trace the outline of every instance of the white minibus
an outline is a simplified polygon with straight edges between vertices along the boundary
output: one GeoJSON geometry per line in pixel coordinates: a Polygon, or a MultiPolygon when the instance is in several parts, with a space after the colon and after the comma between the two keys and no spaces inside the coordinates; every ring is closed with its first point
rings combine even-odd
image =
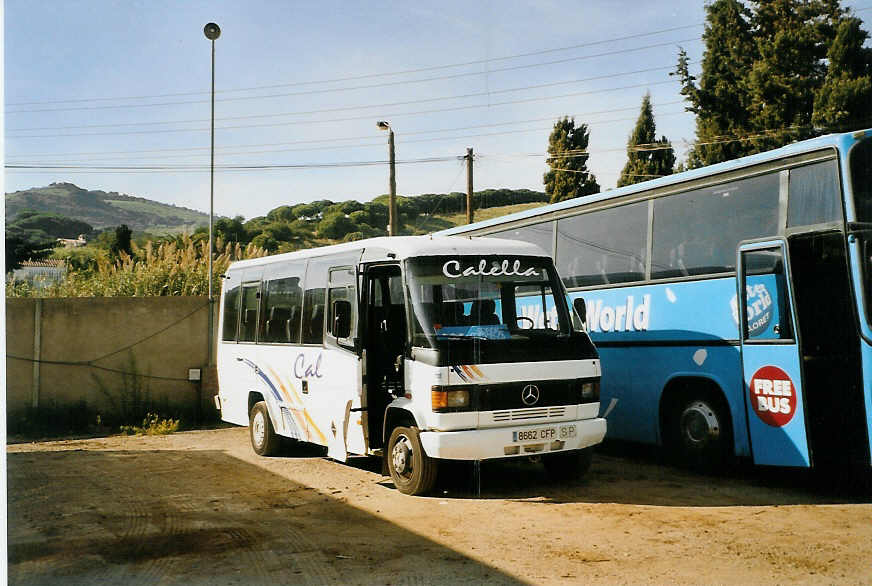
{"type": "Polygon", "coordinates": [[[584,473],[590,465],[591,450],[606,434],[606,421],[599,416],[600,360],[573,307],[549,256],[534,244],[487,238],[414,236],[371,239],[232,263],[223,280],[217,350],[219,393],[214,399],[224,421],[249,427],[253,450],[260,455],[275,454],[283,437],[327,446],[327,456],[344,462],[348,454],[383,456],[395,486],[405,494],[424,494],[434,486],[439,460],[477,460],[540,456],[549,472],[559,477],[584,473]]]}

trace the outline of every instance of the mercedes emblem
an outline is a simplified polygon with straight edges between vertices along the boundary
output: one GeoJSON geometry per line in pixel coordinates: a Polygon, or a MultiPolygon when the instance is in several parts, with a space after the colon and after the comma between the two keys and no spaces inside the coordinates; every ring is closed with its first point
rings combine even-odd
{"type": "Polygon", "coordinates": [[[539,388],[535,385],[530,384],[525,386],[522,391],[521,395],[522,401],[525,405],[530,406],[535,405],[538,401],[540,397],[540,392],[539,388]]]}

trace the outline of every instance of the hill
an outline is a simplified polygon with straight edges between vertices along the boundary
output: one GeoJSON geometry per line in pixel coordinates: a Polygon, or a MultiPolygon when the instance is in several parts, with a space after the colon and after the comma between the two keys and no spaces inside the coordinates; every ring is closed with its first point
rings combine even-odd
{"type": "Polygon", "coordinates": [[[187,208],[165,204],[139,197],[97,190],[89,191],[70,183],[53,183],[48,186],[13,192],[5,195],[6,210],[5,215],[7,225],[21,212],[27,210],[57,214],[85,222],[96,229],[125,224],[135,231],[145,231],[153,233],[171,233],[194,230],[196,226],[208,224],[208,214],[187,208]]]}

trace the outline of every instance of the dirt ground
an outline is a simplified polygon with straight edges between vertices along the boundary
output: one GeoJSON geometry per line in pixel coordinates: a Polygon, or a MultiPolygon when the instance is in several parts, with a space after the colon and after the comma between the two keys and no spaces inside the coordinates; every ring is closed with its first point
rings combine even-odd
{"type": "Polygon", "coordinates": [[[487,463],[482,466],[480,488],[474,486],[472,466],[449,466],[435,496],[411,497],[398,493],[375,460],[357,457],[345,465],[328,460],[318,448],[299,446],[276,458],[259,458],[252,453],[245,428],[230,428],[154,437],[122,437],[8,445],[9,580],[11,584],[250,584],[254,583],[349,584],[437,584],[526,583],[540,584],[615,583],[871,583],[872,575],[872,498],[867,494],[815,489],[803,473],[745,468],[717,477],[669,468],[633,447],[599,451],[586,478],[558,485],[548,480],[540,462],[487,463]]]}

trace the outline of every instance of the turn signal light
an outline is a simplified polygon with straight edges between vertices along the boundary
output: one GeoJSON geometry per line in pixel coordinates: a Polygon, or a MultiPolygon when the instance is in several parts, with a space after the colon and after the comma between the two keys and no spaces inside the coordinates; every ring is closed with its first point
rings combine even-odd
{"type": "Polygon", "coordinates": [[[587,403],[595,402],[599,401],[600,393],[600,383],[598,379],[594,381],[583,381],[581,384],[581,396],[582,402],[587,403]]]}
{"type": "Polygon", "coordinates": [[[460,411],[469,408],[470,404],[470,394],[468,388],[462,388],[446,386],[433,386],[431,389],[431,405],[434,412],[455,411],[460,411]]]}

